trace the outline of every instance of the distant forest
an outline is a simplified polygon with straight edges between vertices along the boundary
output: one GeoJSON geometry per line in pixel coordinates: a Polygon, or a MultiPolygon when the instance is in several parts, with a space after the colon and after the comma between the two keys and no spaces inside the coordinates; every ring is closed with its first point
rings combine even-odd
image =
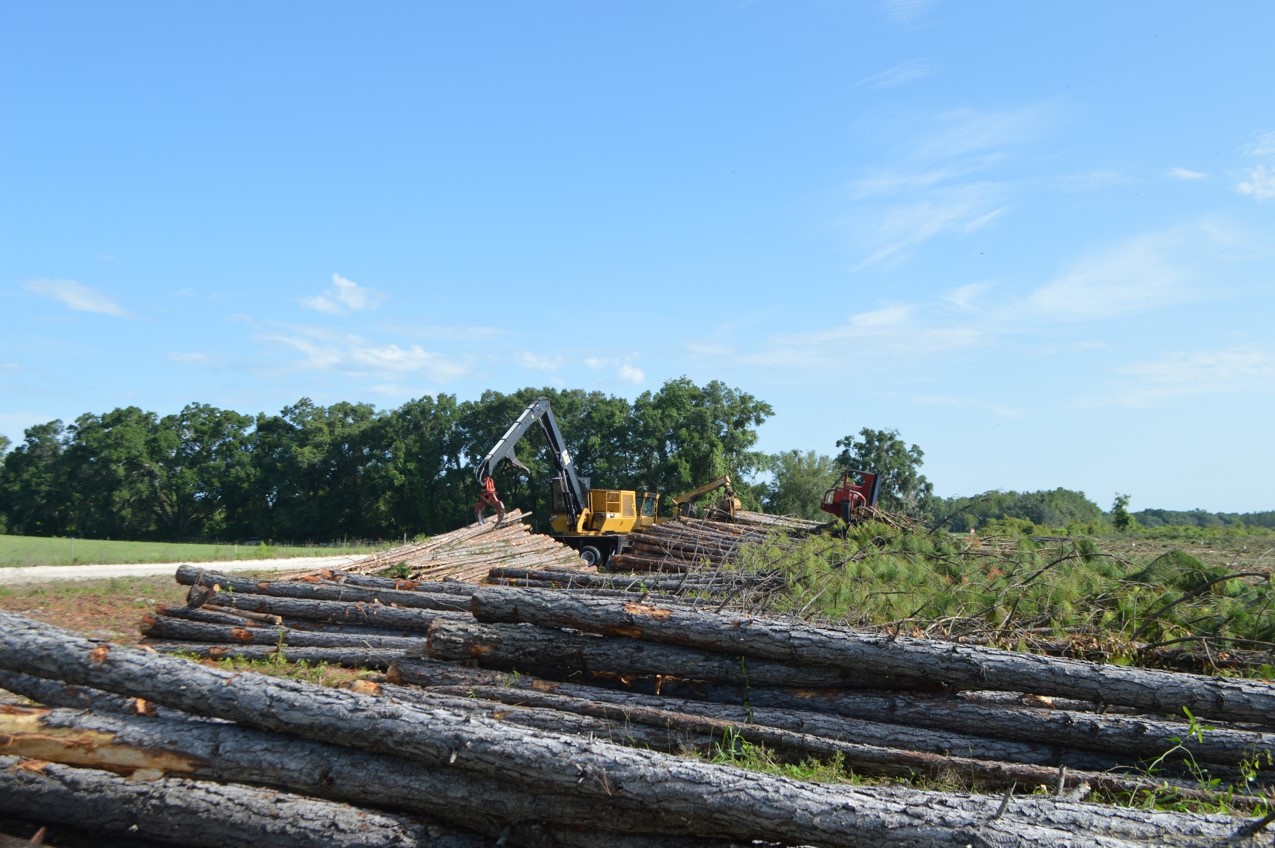
{"type": "MultiPolygon", "coordinates": [[[[459,402],[453,395],[424,396],[390,411],[346,401],[324,407],[304,398],[275,414],[246,414],[197,403],[164,417],[133,406],[32,426],[17,445],[0,436],[0,532],[17,535],[148,540],[323,542],[345,539],[382,540],[438,534],[471,522],[478,488],[472,470],[529,403],[548,397],[579,472],[597,486],[677,494],[727,474],[747,508],[818,518],[821,496],[846,466],[877,470],[884,476],[882,507],[958,531],[1006,522],[1063,530],[1110,528],[1110,516],[1082,493],[1061,489],[1031,493],[995,492],[969,498],[938,498],[920,470],[924,453],[892,431],[864,429],[839,441],[840,454],[756,451],[758,427],[774,413],[769,403],[716,381],[700,386],[683,377],[629,401],[597,392],[529,387],[510,394],[486,392],[477,400],[459,402]]],[[[533,429],[518,447],[530,475],[506,467],[496,475],[503,501],[547,521],[547,482],[555,468],[544,438],[533,429]]],[[[1240,515],[1150,509],[1132,513],[1134,527],[1275,528],[1275,511],[1240,515]]]]}

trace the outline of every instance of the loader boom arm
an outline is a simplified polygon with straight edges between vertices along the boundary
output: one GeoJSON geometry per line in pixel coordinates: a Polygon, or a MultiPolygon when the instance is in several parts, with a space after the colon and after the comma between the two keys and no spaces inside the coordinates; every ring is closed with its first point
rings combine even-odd
{"type": "Polygon", "coordinates": [[[535,424],[539,424],[548,442],[573,521],[581,513],[588,502],[587,491],[578,475],[548,400],[543,397],[529,404],[476,468],[474,473],[480,486],[486,477],[490,477],[502,461],[507,461],[524,472],[530,473],[526,465],[517,459],[515,452],[516,445],[535,424]]]}

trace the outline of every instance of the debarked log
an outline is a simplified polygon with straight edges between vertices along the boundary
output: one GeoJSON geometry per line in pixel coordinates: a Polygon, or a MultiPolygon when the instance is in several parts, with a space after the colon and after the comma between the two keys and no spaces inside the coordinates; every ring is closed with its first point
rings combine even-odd
{"type": "Polygon", "coordinates": [[[511,624],[480,624],[472,621],[438,620],[429,630],[421,657],[456,662],[476,662],[484,667],[537,672],[561,679],[599,673],[616,676],[635,675],[656,675],[717,681],[731,684],[852,688],[879,688],[883,686],[916,687],[921,683],[866,678],[851,671],[826,667],[801,666],[716,652],[621,638],[569,632],[560,629],[511,624]]]}
{"type": "Polygon", "coordinates": [[[0,812],[17,816],[39,815],[41,821],[192,846],[259,845],[304,848],[327,845],[349,848],[437,845],[440,838],[456,848],[488,848],[489,840],[446,833],[406,818],[265,788],[222,784],[178,778],[162,778],[148,782],[132,781],[109,772],[0,755],[0,812]]]}
{"type": "Polygon", "coordinates": [[[364,574],[347,572],[336,570],[326,570],[318,573],[314,580],[329,583],[376,589],[387,589],[463,595],[470,596],[478,584],[452,579],[434,581],[416,580],[405,578],[380,577],[364,574]]]}
{"type": "Polygon", "coordinates": [[[139,626],[141,634],[149,639],[189,641],[194,642],[299,647],[355,647],[360,648],[405,650],[423,645],[423,636],[411,637],[304,630],[281,627],[251,626],[232,626],[187,620],[160,614],[144,614],[139,626]]]}
{"type": "MultiPolygon", "coordinates": [[[[424,632],[434,620],[446,618],[470,621],[470,613],[451,610],[433,610],[393,607],[372,603],[278,598],[269,596],[218,592],[205,601],[209,607],[267,613],[285,618],[330,623],[355,624],[386,629],[424,632]]],[[[454,596],[450,602],[456,604],[454,596]]]]}
{"type": "Polygon", "coordinates": [[[202,588],[219,587],[220,592],[267,595],[271,597],[348,602],[359,602],[418,609],[468,611],[468,595],[461,594],[382,588],[373,588],[311,580],[259,580],[240,577],[183,564],[176,572],[176,580],[179,584],[202,588]]]}
{"type": "Polygon", "coordinates": [[[486,586],[473,595],[474,617],[483,622],[524,622],[546,627],[559,627],[773,660],[777,662],[853,670],[869,679],[876,676],[945,683],[957,689],[990,689],[1085,699],[1179,716],[1184,708],[1203,718],[1275,726],[1275,684],[1122,667],[936,641],[807,625],[790,621],[663,607],[655,603],[618,602],[547,590],[486,586]]]}
{"type": "MultiPolygon", "coordinates": [[[[1083,812],[1084,826],[1077,824],[1078,809],[1055,813],[1039,808],[1030,820],[1006,813],[997,817],[998,798],[988,798],[961,812],[945,794],[908,789],[817,784],[570,736],[518,728],[450,710],[405,706],[374,697],[248,672],[230,673],[141,650],[92,641],[12,613],[0,613],[0,667],[139,697],[189,712],[231,720],[250,726],[404,757],[434,769],[495,777],[596,803],[601,821],[612,808],[646,813],[653,819],[681,822],[684,835],[769,841],[814,846],[880,848],[964,845],[981,841],[1001,845],[1067,844],[1074,848],[1107,848],[1138,843],[1106,835],[1113,811],[1104,807],[1083,812]]],[[[1155,844],[1166,844],[1187,830],[1216,832],[1226,823],[1189,818],[1157,835],[1155,844]]]]}

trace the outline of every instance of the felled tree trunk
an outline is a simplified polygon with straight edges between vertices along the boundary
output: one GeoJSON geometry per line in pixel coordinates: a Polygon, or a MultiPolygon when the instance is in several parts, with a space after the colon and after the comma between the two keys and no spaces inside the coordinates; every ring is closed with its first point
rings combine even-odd
{"type": "MultiPolygon", "coordinates": [[[[891,848],[964,845],[979,842],[1007,845],[1067,844],[1074,848],[1108,848],[1135,843],[1110,833],[1111,809],[1034,810],[1030,818],[996,810],[996,798],[975,802],[974,810],[959,811],[949,796],[912,790],[814,784],[556,734],[509,726],[454,711],[388,703],[378,698],[250,673],[231,674],[148,652],[96,642],[12,614],[0,613],[0,667],[144,698],[179,709],[265,729],[406,758],[433,769],[503,779],[596,804],[600,821],[613,809],[646,814],[670,827],[679,822],[685,836],[759,840],[813,846],[891,848]]],[[[1153,844],[1165,844],[1185,831],[1166,829],[1153,844]]],[[[1219,823],[1190,819],[1174,825],[1202,828],[1219,823]]]]}
{"type": "MultiPolygon", "coordinates": [[[[930,696],[896,692],[848,691],[698,684],[696,697],[689,697],[665,680],[667,694],[651,694],[633,688],[634,678],[607,688],[408,657],[391,665],[389,680],[433,688],[481,691],[489,687],[515,691],[528,689],[623,706],[642,706],[723,717],[746,715],[750,720],[808,732],[811,727],[827,727],[820,734],[852,739],[867,727],[880,727],[879,739],[917,739],[919,750],[975,752],[980,748],[969,741],[993,737],[995,749],[1008,753],[1007,742],[1028,743],[1030,750],[1056,751],[1058,759],[1035,762],[1081,768],[1110,768],[1100,764],[1107,759],[1128,765],[1159,758],[1180,746],[1178,753],[1164,757],[1167,768],[1186,759],[1208,768],[1250,766],[1269,779],[1272,766],[1253,755],[1275,749],[1275,733],[1212,725],[1202,733],[1193,734],[1191,725],[1143,715],[1127,715],[992,702],[970,692],[954,696],[930,696]],[[840,717],[855,720],[851,730],[838,730],[840,717]],[[1083,766],[1086,751],[1099,758],[1083,766]]],[[[877,744],[865,734],[858,741],[877,744]]]]}
{"type": "Polygon", "coordinates": [[[264,788],[220,784],[177,778],[163,778],[149,782],[131,781],[108,772],[0,755],[0,812],[14,816],[38,815],[41,821],[192,846],[259,845],[304,848],[327,845],[349,848],[376,848],[380,846],[419,846],[444,844],[458,848],[488,848],[490,841],[446,832],[404,818],[264,788]]]}
{"type": "Polygon", "coordinates": [[[365,669],[388,669],[390,665],[404,654],[400,649],[376,649],[353,647],[298,647],[237,644],[202,644],[187,642],[151,641],[145,646],[163,654],[187,655],[216,660],[238,659],[279,663],[288,662],[302,662],[365,669]]]}
{"type": "Polygon", "coordinates": [[[434,659],[458,662],[475,661],[486,667],[542,673],[559,679],[597,673],[612,675],[665,675],[746,685],[800,686],[848,688],[888,685],[893,681],[866,681],[854,672],[826,667],[802,667],[784,663],[630,639],[565,632],[559,629],[528,626],[482,624],[457,620],[437,620],[429,630],[424,655],[434,659]]]}
{"type": "Polygon", "coordinates": [[[423,643],[423,637],[405,637],[374,634],[338,633],[292,629],[287,627],[246,626],[234,626],[186,620],[165,615],[147,614],[142,617],[140,628],[142,635],[150,639],[173,640],[208,643],[226,643],[244,645],[262,645],[294,647],[391,649],[400,651],[420,647],[423,643]]]}
{"type": "Polygon", "coordinates": [[[217,592],[205,600],[206,608],[239,610],[276,615],[283,618],[337,624],[348,624],[406,631],[424,632],[434,620],[448,618],[469,621],[470,615],[464,612],[383,606],[375,603],[280,598],[263,595],[217,592]]]}
{"type": "Polygon", "coordinates": [[[511,844],[542,845],[548,835],[571,829],[587,829],[595,835],[586,844],[607,845],[622,841],[624,832],[650,847],[662,845],[653,838],[674,839],[675,833],[652,834],[650,818],[614,811],[600,822],[595,805],[568,797],[535,791],[506,781],[427,769],[402,759],[238,726],[232,723],[198,721],[180,715],[160,719],[60,710],[0,709],[0,732],[7,740],[7,751],[76,767],[99,769],[125,775],[175,776],[204,781],[266,785],[296,793],[362,807],[406,812],[493,837],[506,835],[511,844]]]}
{"type": "Polygon", "coordinates": [[[1184,708],[1203,718],[1275,726],[1275,684],[1120,667],[941,642],[800,625],[792,622],[595,599],[546,590],[487,587],[474,592],[474,617],[483,622],[526,622],[545,627],[563,627],[795,664],[841,668],[871,679],[883,676],[918,681],[940,681],[956,689],[990,689],[1085,699],[1179,716],[1184,708]]]}
{"type": "Polygon", "coordinates": [[[439,610],[468,611],[468,597],[462,594],[442,593],[414,590],[363,587],[312,580],[288,580],[266,581],[240,577],[183,564],[175,573],[178,584],[204,588],[219,587],[219,591],[240,594],[256,594],[282,598],[371,603],[408,608],[439,610]]]}

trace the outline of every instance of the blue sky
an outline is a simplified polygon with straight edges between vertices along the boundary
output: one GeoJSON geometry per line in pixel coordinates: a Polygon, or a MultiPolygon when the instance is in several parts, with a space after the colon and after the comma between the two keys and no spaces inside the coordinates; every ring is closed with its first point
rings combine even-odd
{"type": "Polygon", "coordinates": [[[196,401],[248,413],[275,412],[296,400],[368,402],[387,410],[415,397],[548,385],[634,397],[683,374],[701,384],[717,379],[774,405],[759,447],[836,454],[836,440],[865,428],[894,429],[925,452],[923,471],[943,496],[1068,487],[1108,508],[1119,491],[1138,509],[1275,510],[1275,94],[1275,4],[955,2],[950,0],[614,2],[8,3],[0,16],[0,431],[18,443],[29,425],[132,405],[164,415],[196,401]]]}

